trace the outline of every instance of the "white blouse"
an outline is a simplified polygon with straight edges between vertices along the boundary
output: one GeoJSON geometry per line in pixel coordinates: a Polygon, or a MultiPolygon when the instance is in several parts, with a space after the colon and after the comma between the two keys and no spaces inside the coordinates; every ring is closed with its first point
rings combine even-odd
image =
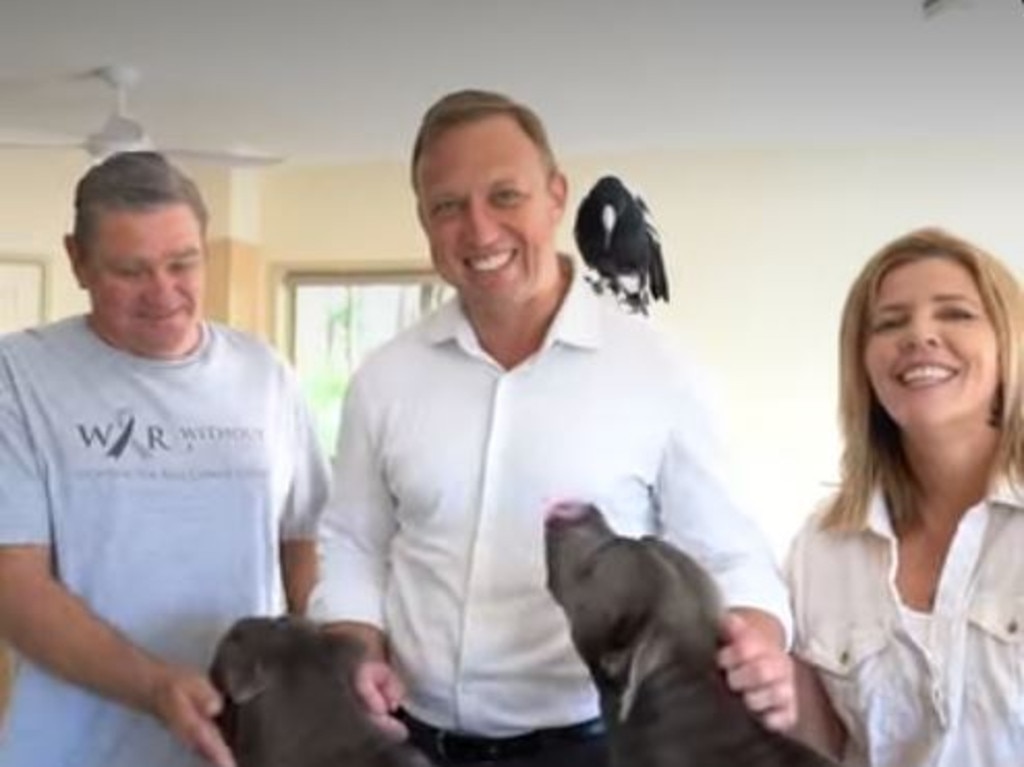
{"type": "Polygon", "coordinates": [[[1002,767],[1024,763],[1024,512],[1024,496],[1005,487],[967,512],[960,523],[943,566],[932,614],[915,614],[901,605],[894,582],[898,545],[881,494],[874,498],[865,531],[854,533],[823,532],[819,527],[821,513],[812,518],[794,542],[787,569],[793,600],[797,655],[816,668],[832,703],[850,734],[844,764],[877,767],[1002,767]]]}

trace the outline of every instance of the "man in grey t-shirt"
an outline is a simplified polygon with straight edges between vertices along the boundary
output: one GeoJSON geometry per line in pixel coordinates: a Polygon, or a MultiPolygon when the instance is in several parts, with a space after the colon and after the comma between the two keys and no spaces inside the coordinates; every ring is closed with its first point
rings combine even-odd
{"type": "Polygon", "coordinates": [[[326,494],[327,474],[309,418],[292,375],[264,344],[242,333],[202,320],[206,211],[195,185],[156,153],[118,154],[90,170],[77,185],[74,232],[65,239],[71,267],[90,299],[90,313],[0,339],[0,632],[20,656],[7,717],[0,732],[0,767],[187,767],[209,763],[229,767],[234,761],[211,720],[223,703],[204,673],[219,635],[239,616],[302,610],[316,570],[311,537],[326,494]]]}

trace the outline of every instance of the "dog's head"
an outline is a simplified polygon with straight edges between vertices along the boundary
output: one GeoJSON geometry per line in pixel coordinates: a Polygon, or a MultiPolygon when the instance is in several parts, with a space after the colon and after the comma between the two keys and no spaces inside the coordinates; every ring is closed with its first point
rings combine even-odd
{"type": "Polygon", "coordinates": [[[613,690],[621,699],[621,716],[626,717],[640,684],[651,673],[669,663],[692,664],[694,668],[707,668],[718,646],[719,594],[711,579],[695,561],[671,545],[654,538],[631,539],[616,535],[595,506],[563,502],[549,511],[546,524],[546,549],[549,589],[566,614],[575,645],[601,691],[613,690]]]}
{"type": "Polygon", "coordinates": [[[236,705],[245,704],[271,689],[283,685],[295,686],[303,676],[325,674],[347,683],[346,675],[351,673],[358,659],[359,648],[351,642],[322,632],[314,624],[293,616],[275,618],[257,617],[244,618],[236,622],[224,636],[217,647],[211,669],[211,680],[236,705]]]}
{"type": "Polygon", "coordinates": [[[342,753],[357,747],[360,742],[376,737],[353,688],[353,674],[363,652],[356,641],[323,632],[312,623],[295,617],[268,618],[254,617],[238,620],[218,643],[209,677],[226,699],[218,724],[241,765],[277,765],[285,756],[297,764],[315,763],[322,755],[342,753]]]}

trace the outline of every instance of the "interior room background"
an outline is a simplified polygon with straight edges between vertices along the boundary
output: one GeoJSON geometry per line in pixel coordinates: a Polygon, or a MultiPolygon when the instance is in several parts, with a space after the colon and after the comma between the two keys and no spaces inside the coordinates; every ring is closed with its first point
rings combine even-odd
{"type": "MultiPolygon", "coordinates": [[[[707,385],[724,420],[739,487],[781,558],[798,525],[825,495],[835,478],[839,452],[836,424],[837,325],[846,290],[865,259],[888,240],[918,225],[942,225],[995,251],[1020,274],[1024,264],[1024,187],[1024,149],[1011,143],[900,143],[830,146],[775,146],[618,155],[561,157],[573,191],[560,240],[565,251],[575,253],[570,224],[580,197],[603,172],[616,172],[645,195],[660,229],[673,292],[671,304],[658,306],[651,319],[700,360],[708,372],[707,385]]],[[[303,342],[292,338],[296,314],[286,298],[296,277],[352,276],[373,282],[432,281],[404,161],[367,164],[232,170],[202,165],[187,166],[211,205],[209,315],[261,334],[292,359],[303,342]]],[[[86,305],[62,255],[61,238],[70,223],[72,185],[87,166],[77,152],[0,152],[0,258],[43,262],[46,268],[43,319],[50,321],[83,311],[86,305]]],[[[608,403],[608,418],[628,418],[628,403],[608,403]]]]}

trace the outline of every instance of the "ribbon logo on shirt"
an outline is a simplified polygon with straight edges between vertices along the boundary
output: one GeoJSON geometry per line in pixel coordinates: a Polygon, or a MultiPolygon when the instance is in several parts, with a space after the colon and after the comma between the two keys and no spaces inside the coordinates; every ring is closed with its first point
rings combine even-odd
{"type": "Polygon", "coordinates": [[[109,422],[89,425],[80,423],[75,425],[79,439],[87,450],[99,450],[107,457],[116,461],[123,457],[130,446],[141,458],[148,459],[158,454],[181,452],[186,453],[209,446],[218,446],[228,443],[241,447],[247,445],[262,446],[264,439],[264,430],[258,426],[236,425],[184,425],[172,427],[138,421],[134,413],[129,408],[116,411],[114,419],[109,422]]]}
{"type": "Polygon", "coordinates": [[[127,447],[131,443],[136,423],[134,415],[128,411],[120,411],[117,415],[117,421],[101,426],[77,424],[77,430],[83,442],[88,449],[97,446],[104,451],[107,456],[114,459],[119,459],[127,447]]]}
{"type": "Polygon", "coordinates": [[[99,449],[107,457],[116,461],[123,456],[129,445],[134,445],[135,450],[142,456],[152,456],[155,450],[170,450],[170,446],[164,437],[164,429],[152,426],[147,429],[136,428],[135,416],[129,410],[121,410],[113,422],[97,425],[76,424],[78,434],[88,450],[99,449]]]}

